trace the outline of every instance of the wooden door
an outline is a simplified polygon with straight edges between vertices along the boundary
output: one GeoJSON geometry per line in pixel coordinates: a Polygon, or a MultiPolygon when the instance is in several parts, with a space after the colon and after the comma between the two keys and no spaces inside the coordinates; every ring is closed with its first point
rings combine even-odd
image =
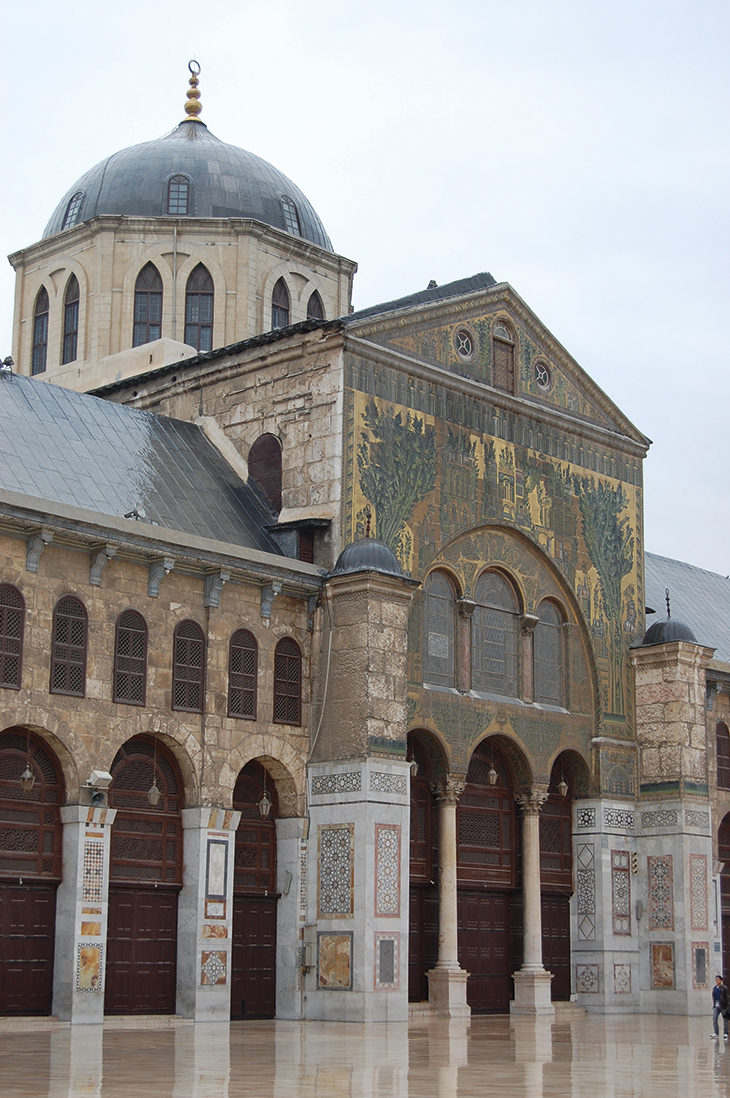
{"type": "Polygon", "coordinates": [[[438,958],[438,934],[439,920],[438,893],[436,888],[430,885],[412,884],[410,890],[409,917],[409,1002],[426,1002],[429,997],[427,972],[434,967],[438,958]]]}
{"type": "Polygon", "coordinates": [[[176,986],[177,920],[178,894],[176,890],[144,887],[135,889],[116,886],[110,890],[106,972],[105,1012],[109,1014],[175,1014],[176,986]]]}
{"type": "Polygon", "coordinates": [[[541,907],[542,923],[542,946],[544,967],[554,975],[551,984],[551,998],[555,1001],[569,1001],[571,992],[570,955],[570,898],[565,896],[549,896],[543,895],[541,907]]]}
{"type": "Polygon", "coordinates": [[[56,893],[56,885],[42,883],[21,885],[4,882],[0,888],[0,1015],[17,1014],[23,1015],[50,1014],[52,997],[56,893]]]}
{"type": "Polygon", "coordinates": [[[511,936],[511,897],[509,893],[458,889],[459,948],[459,964],[470,974],[467,984],[467,1000],[474,1013],[508,1013],[512,989],[511,936]]]}

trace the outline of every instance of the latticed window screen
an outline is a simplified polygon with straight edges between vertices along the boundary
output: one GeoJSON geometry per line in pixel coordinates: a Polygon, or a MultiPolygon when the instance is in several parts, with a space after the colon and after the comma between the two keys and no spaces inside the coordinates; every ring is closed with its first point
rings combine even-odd
{"type": "Polygon", "coordinates": [[[297,725],[301,724],[302,661],[300,649],[292,638],[285,638],[277,644],[275,655],[274,722],[297,725]]]}
{"type": "Polygon", "coordinates": [[[280,278],[274,286],[272,297],[272,314],[271,325],[272,329],[286,326],[289,324],[290,312],[290,299],[288,290],[284,279],[280,278]]]}
{"type": "Polygon", "coordinates": [[[543,804],[540,815],[540,853],[541,879],[544,886],[558,887],[562,891],[570,892],[573,886],[572,877],[572,804],[570,788],[570,773],[559,757],[553,766],[547,801],[543,804]],[[565,797],[560,796],[559,785],[563,779],[569,787],[565,797]]]}
{"type": "Polygon", "coordinates": [[[161,277],[156,267],[150,261],[142,270],[137,279],[135,287],[133,346],[139,346],[161,338],[161,327],[163,286],[161,277]]]}
{"type": "Polygon", "coordinates": [[[110,806],[118,810],[112,834],[111,879],[178,884],[182,882],[182,828],[180,812],[183,806],[181,779],[174,763],[160,743],[156,746],[146,738],[135,738],[124,745],[117,754],[111,768],[113,779],[109,794],[110,806]],[[161,794],[158,806],[151,807],[147,794],[154,780],[161,794]]]}
{"type": "Polygon", "coordinates": [[[72,596],[66,596],[57,602],[54,614],[52,648],[50,692],[83,697],[85,693],[86,659],[87,651],[87,618],[85,609],[81,601],[72,596]]]}
{"type": "Polygon", "coordinates": [[[476,605],[472,620],[472,685],[473,689],[511,697],[518,697],[518,633],[517,600],[507,580],[497,573],[489,572],[482,575],[477,582],[475,594],[476,605]]]}
{"type": "Polygon", "coordinates": [[[418,774],[410,781],[410,875],[412,880],[429,881],[434,880],[438,859],[438,829],[431,787],[431,773],[428,756],[421,744],[412,735],[409,739],[409,757],[418,763],[418,774]]]}
{"type": "Polygon", "coordinates": [[[514,849],[515,835],[514,802],[508,770],[500,754],[483,743],[477,747],[471,759],[467,775],[467,784],[459,802],[457,813],[459,844],[458,851],[459,875],[462,879],[511,885],[515,883],[515,864],[514,849]],[[493,766],[498,779],[494,786],[489,784],[489,773],[493,766]]]}
{"type": "Polygon", "coordinates": [[[444,574],[436,572],[429,576],[426,585],[425,596],[424,681],[454,687],[454,642],[455,620],[455,599],[453,586],[444,574]]]}
{"type": "Polygon", "coordinates": [[[716,727],[717,788],[726,790],[730,789],[730,735],[727,726],[724,722],[719,722],[716,727]]]}
{"type": "Polygon", "coordinates": [[[230,716],[256,720],[257,689],[257,670],[258,656],[256,640],[250,632],[244,629],[239,629],[231,636],[229,659],[229,701],[228,712],[230,716]]]}
{"type": "Polygon", "coordinates": [[[188,620],[181,623],[175,628],[173,648],[173,672],[172,705],[174,709],[196,712],[202,712],[204,695],[205,645],[203,631],[196,622],[188,620]]]}
{"type": "Polygon", "coordinates": [[[25,606],[21,593],[13,586],[6,584],[0,584],[0,686],[17,689],[21,688],[22,666],[22,656],[25,606]]]}
{"type": "Polygon", "coordinates": [[[210,274],[203,264],[198,264],[192,272],[188,280],[186,290],[185,342],[201,352],[211,351],[212,341],[214,302],[214,285],[210,274]]]}
{"type": "Polygon", "coordinates": [[[36,375],[45,371],[47,363],[48,327],[49,313],[49,298],[46,290],[43,286],[37,295],[34,313],[31,374],[36,375]]]}
{"type": "Polygon", "coordinates": [[[559,706],[564,704],[564,691],[562,619],[557,608],[548,601],[543,601],[538,608],[539,622],[535,630],[534,653],[534,665],[535,699],[538,703],[559,706]]]}
{"type": "Polygon", "coordinates": [[[62,853],[60,809],[63,798],[61,771],[48,749],[32,733],[29,739],[25,729],[14,729],[0,735],[0,877],[27,878],[43,877],[60,878],[62,853]],[[29,793],[23,793],[19,781],[28,763],[34,775],[34,785],[29,793]]]}
{"type": "Polygon", "coordinates": [[[276,840],[275,819],[278,814],[275,789],[270,778],[266,776],[266,789],[272,800],[272,812],[268,818],[262,819],[258,806],[264,787],[264,769],[259,763],[251,762],[243,769],[239,776],[234,790],[233,807],[241,812],[241,819],[236,834],[235,849],[234,890],[239,893],[273,893],[276,889],[276,840]]]}
{"type": "Polygon", "coordinates": [[[146,689],[147,643],[147,629],[145,621],[141,614],[133,610],[127,610],[118,619],[116,629],[114,676],[114,701],[144,706],[146,689]]]}
{"type": "Polygon", "coordinates": [[[62,365],[77,360],[78,344],[80,294],[78,280],[72,273],[67,286],[64,301],[64,328],[62,354],[62,365]]]}
{"type": "Polygon", "coordinates": [[[296,205],[289,196],[283,195],[281,199],[282,210],[284,217],[286,231],[297,236],[301,236],[301,230],[298,212],[296,205]]]}

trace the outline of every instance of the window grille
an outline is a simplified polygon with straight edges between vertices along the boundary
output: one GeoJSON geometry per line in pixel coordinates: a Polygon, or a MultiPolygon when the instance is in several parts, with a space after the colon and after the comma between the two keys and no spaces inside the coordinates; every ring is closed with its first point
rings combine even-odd
{"type": "Polygon", "coordinates": [[[112,837],[110,875],[113,880],[178,884],[182,883],[182,831],[180,811],[183,806],[182,782],[173,759],[159,741],[156,746],[146,738],[139,737],[129,741],[119,750],[112,764],[113,781],[109,793],[110,806],[117,809],[112,837]],[[147,794],[154,781],[161,794],[158,805],[150,806],[147,794]]]}
{"type": "Polygon", "coordinates": [[[85,683],[87,648],[87,617],[85,608],[80,600],[71,596],[66,596],[57,603],[54,611],[51,668],[50,692],[81,697],[85,696],[85,683]]]}
{"type": "Polygon", "coordinates": [[[289,324],[290,312],[290,296],[284,279],[280,278],[275,285],[272,295],[272,307],[271,328],[274,329],[287,326],[289,324]]]}
{"type": "Polygon", "coordinates": [[[723,722],[719,722],[716,727],[717,782],[718,788],[726,790],[730,789],[730,734],[727,727],[723,722]]]}
{"type": "Polygon", "coordinates": [[[514,883],[515,863],[514,849],[515,839],[515,808],[509,772],[499,752],[483,741],[476,749],[471,758],[467,775],[467,783],[457,808],[459,877],[463,879],[510,885],[514,883]],[[489,774],[493,767],[498,778],[494,786],[489,783],[489,774]]]}
{"type": "Polygon", "coordinates": [[[205,645],[203,632],[199,625],[193,621],[188,620],[181,623],[176,627],[174,634],[172,704],[172,709],[194,712],[203,712],[203,706],[205,645]]]}
{"type": "Polygon", "coordinates": [[[72,227],[78,222],[83,197],[83,192],[79,191],[74,194],[69,201],[67,206],[62,225],[62,230],[72,227]]]}
{"type": "Polygon", "coordinates": [[[127,610],[118,618],[116,630],[113,701],[138,705],[145,705],[147,653],[147,629],[145,621],[141,614],[133,610],[127,610]]]}
{"type": "Polygon", "coordinates": [[[28,878],[49,877],[60,879],[62,858],[62,827],[59,808],[63,800],[63,785],[60,767],[48,748],[39,739],[21,727],[0,734],[0,877],[28,878]],[[23,793],[18,781],[28,764],[34,776],[34,783],[30,793],[23,793]]]}
{"type": "Polygon", "coordinates": [[[275,660],[274,704],[274,722],[296,725],[301,725],[301,695],[302,661],[300,649],[292,638],[285,638],[276,645],[275,660]]]}
{"type": "Polygon", "coordinates": [[[62,357],[62,365],[77,360],[78,342],[80,293],[77,277],[72,274],[67,285],[64,302],[64,327],[62,357]]]}
{"type": "Polygon", "coordinates": [[[229,659],[229,699],[228,712],[229,716],[256,720],[257,689],[257,672],[258,656],[256,640],[250,632],[244,629],[239,629],[231,636],[229,659]]]}
{"type": "Polygon", "coordinates": [[[455,599],[453,586],[442,573],[435,572],[427,579],[425,595],[425,624],[424,680],[429,682],[453,687],[455,674],[454,655],[455,625],[455,599]]]}
{"type": "Polygon", "coordinates": [[[214,305],[214,285],[211,277],[204,265],[198,264],[189,277],[186,290],[185,339],[186,344],[195,347],[200,353],[212,350],[213,311],[214,305]]]}
{"type": "Polygon", "coordinates": [[[242,813],[235,840],[234,892],[273,894],[276,890],[276,840],[275,819],[278,813],[274,783],[258,762],[250,762],[239,774],[233,794],[233,807],[242,813]],[[265,787],[272,800],[273,810],[267,819],[262,818],[258,806],[265,787]]]}
{"type": "Polygon", "coordinates": [[[186,176],[180,175],[175,175],[169,180],[168,187],[168,197],[167,210],[168,214],[180,216],[186,216],[188,213],[189,202],[190,182],[186,176]]]}
{"type": "Polygon", "coordinates": [[[47,290],[43,286],[37,295],[34,313],[32,359],[31,373],[35,375],[45,372],[47,363],[48,324],[49,316],[49,300],[47,290]]]}
{"type": "Polygon", "coordinates": [[[21,687],[25,605],[21,593],[13,586],[6,584],[0,584],[0,687],[17,689],[21,687]]]}
{"type": "Polygon", "coordinates": [[[301,236],[301,229],[297,206],[289,196],[283,195],[281,198],[281,202],[286,231],[297,236],[301,236]]]}
{"type": "Polygon", "coordinates": [[[141,271],[136,281],[135,292],[133,342],[135,347],[157,340],[161,338],[161,327],[163,286],[161,277],[156,267],[150,261],[141,271]]]}
{"type": "Polygon", "coordinates": [[[562,619],[556,607],[548,601],[543,601],[538,608],[539,622],[535,630],[534,656],[535,672],[535,701],[541,704],[549,704],[562,707],[564,701],[563,678],[563,652],[562,619]]]}
{"type": "Polygon", "coordinates": [[[477,582],[475,594],[476,605],[472,621],[472,688],[513,698],[518,696],[518,635],[517,600],[507,580],[495,572],[489,572],[482,575],[477,582]]]}

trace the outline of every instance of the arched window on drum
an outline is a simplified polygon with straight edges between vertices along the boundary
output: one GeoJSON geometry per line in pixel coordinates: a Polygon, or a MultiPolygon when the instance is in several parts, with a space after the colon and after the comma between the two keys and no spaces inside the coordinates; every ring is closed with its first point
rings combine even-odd
{"type": "Polygon", "coordinates": [[[453,585],[444,573],[434,572],[427,579],[425,588],[424,605],[424,681],[453,688],[455,681],[455,594],[453,585]]]}
{"type": "Polygon", "coordinates": [[[518,697],[518,602],[513,588],[504,576],[496,572],[486,572],[481,575],[476,585],[475,596],[476,605],[472,620],[472,689],[508,697],[518,697]]]}
{"type": "Polygon", "coordinates": [[[540,704],[564,706],[564,661],[563,618],[556,605],[548,600],[543,600],[538,607],[539,622],[535,629],[534,640],[534,675],[535,701],[540,704]]]}

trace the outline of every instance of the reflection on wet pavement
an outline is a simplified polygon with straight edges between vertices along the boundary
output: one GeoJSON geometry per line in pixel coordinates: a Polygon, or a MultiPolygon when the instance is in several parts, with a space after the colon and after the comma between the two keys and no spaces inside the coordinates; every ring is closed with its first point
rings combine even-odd
{"type": "Polygon", "coordinates": [[[64,1026],[56,1023],[0,1021],[0,1095],[5,1098],[225,1098],[468,1098],[491,1095],[507,1098],[730,1098],[730,1050],[725,1043],[712,1040],[709,1018],[638,1016],[600,1016],[557,1022],[541,1018],[474,1017],[470,1022],[422,1021],[407,1024],[359,1024],[303,1022],[239,1022],[226,1026],[153,1019],[104,1026],[64,1026]]]}

